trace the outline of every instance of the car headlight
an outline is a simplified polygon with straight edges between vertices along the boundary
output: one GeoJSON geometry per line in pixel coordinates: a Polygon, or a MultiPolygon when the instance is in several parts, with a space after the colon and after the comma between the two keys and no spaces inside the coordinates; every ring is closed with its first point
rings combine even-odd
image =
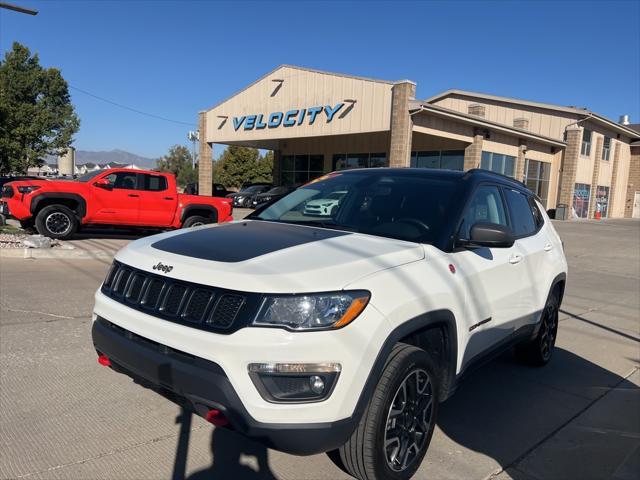
{"type": "Polygon", "coordinates": [[[344,327],[354,320],[364,309],[370,300],[370,293],[366,291],[343,291],[343,292],[291,295],[272,295],[266,296],[254,321],[253,325],[279,326],[294,330],[334,329],[344,327]]]}
{"type": "Polygon", "coordinates": [[[30,186],[18,186],[17,189],[20,193],[25,194],[31,193],[32,192],[40,188],[40,186],[32,185],[28,185],[30,186]]]}
{"type": "Polygon", "coordinates": [[[244,200],[244,197],[242,196],[238,196],[237,195],[236,200],[240,202],[240,201],[244,200]]]}

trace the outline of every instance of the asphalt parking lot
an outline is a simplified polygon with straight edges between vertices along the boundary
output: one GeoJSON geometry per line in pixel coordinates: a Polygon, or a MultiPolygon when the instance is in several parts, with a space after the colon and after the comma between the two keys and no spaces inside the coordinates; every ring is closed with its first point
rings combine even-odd
{"type": "MultiPolygon", "coordinates": [[[[290,479],[336,479],[347,478],[325,456],[295,457],[266,449],[222,429],[215,430],[202,419],[181,413],[174,404],[97,364],[90,337],[90,318],[93,294],[101,282],[110,262],[107,258],[94,260],[1,259],[0,267],[0,478],[121,479],[165,478],[201,480],[267,478],[290,479]]],[[[556,352],[550,364],[542,369],[522,367],[508,353],[475,372],[441,408],[439,422],[427,457],[415,478],[444,479],[636,479],[640,466],[640,221],[556,223],[564,240],[570,271],[562,312],[556,352]]]]}

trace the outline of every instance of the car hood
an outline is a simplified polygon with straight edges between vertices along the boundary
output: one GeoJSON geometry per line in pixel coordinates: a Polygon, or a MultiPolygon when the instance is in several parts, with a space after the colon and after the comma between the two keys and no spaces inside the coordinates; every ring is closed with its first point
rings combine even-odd
{"type": "Polygon", "coordinates": [[[385,269],[424,259],[424,250],[420,244],[350,232],[264,221],[240,221],[219,225],[207,226],[167,233],[137,240],[119,252],[115,259],[133,267],[152,272],[154,265],[162,264],[171,268],[162,275],[187,281],[236,290],[267,293],[291,293],[339,290],[358,279],[385,269]]]}
{"type": "Polygon", "coordinates": [[[340,202],[336,199],[324,198],[320,198],[322,199],[318,199],[307,201],[306,205],[316,206],[320,206],[324,204],[327,204],[331,203],[331,204],[340,202]]]}

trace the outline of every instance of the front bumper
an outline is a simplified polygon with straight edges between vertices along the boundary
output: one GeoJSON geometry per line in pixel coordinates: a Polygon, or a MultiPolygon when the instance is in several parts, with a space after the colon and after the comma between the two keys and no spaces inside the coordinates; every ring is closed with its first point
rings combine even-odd
{"type": "Polygon", "coordinates": [[[154,390],[178,404],[204,417],[210,409],[217,409],[225,415],[231,428],[272,448],[292,454],[307,455],[333,450],[344,443],[354,430],[359,420],[357,416],[331,422],[309,423],[267,423],[256,421],[247,411],[224,371],[217,363],[196,357],[142,337],[98,317],[92,325],[93,344],[98,352],[109,357],[113,369],[132,377],[137,383],[154,390]]]}

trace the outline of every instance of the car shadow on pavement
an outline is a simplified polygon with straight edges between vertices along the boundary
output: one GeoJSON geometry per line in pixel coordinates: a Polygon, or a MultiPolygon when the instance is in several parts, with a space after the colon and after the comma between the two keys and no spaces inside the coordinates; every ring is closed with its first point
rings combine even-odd
{"type": "Polygon", "coordinates": [[[192,414],[187,409],[181,409],[181,414],[175,419],[180,426],[173,471],[172,480],[226,480],[230,479],[245,480],[276,480],[275,475],[270,471],[266,447],[247,438],[231,430],[223,428],[216,428],[212,431],[210,446],[213,457],[212,465],[204,469],[194,472],[187,477],[186,470],[189,440],[191,429],[192,414]]]}
{"type": "MultiPolygon", "coordinates": [[[[566,434],[572,447],[568,450],[567,443],[545,443],[615,388],[638,394],[639,387],[624,378],[566,350],[556,347],[551,361],[544,368],[523,366],[515,360],[512,352],[508,352],[468,376],[453,397],[440,406],[438,426],[456,444],[491,458],[515,480],[529,480],[536,478],[610,478],[618,464],[606,452],[606,443],[613,439],[602,436],[596,442],[603,442],[599,449],[601,453],[594,457],[588,453],[593,440],[573,430],[566,434]],[[544,443],[544,452],[526,464],[525,473],[517,467],[527,455],[544,443]]],[[[612,416],[630,419],[629,430],[639,429],[634,423],[637,414],[629,410],[611,413],[611,418],[599,418],[592,426],[582,417],[584,431],[608,428],[606,424],[618,422],[612,416]]],[[[621,434],[637,436],[640,432],[621,434]]]]}

